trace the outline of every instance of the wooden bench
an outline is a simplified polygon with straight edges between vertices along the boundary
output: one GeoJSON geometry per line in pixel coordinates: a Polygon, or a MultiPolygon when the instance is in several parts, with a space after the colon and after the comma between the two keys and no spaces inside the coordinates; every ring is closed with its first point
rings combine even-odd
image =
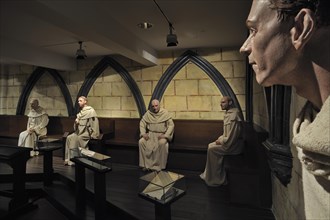
{"type": "MultiPolygon", "coordinates": [[[[215,120],[181,120],[177,119],[173,121],[175,125],[174,137],[170,144],[170,150],[185,150],[202,151],[206,151],[209,143],[217,139],[223,132],[223,121],[215,120]]],[[[115,128],[114,137],[106,141],[105,144],[111,146],[119,146],[134,147],[138,147],[139,136],[140,132],[139,129],[139,125],[140,119],[122,118],[115,118],[115,128]]]]}
{"type": "Polygon", "coordinates": [[[20,132],[26,130],[27,124],[27,120],[28,120],[27,116],[6,115],[0,115],[0,120],[1,124],[0,129],[0,143],[2,144],[6,144],[10,146],[17,146],[18,139],[20,132]]]}
{"type": "Polygon", "coordinates": [[[223,132],[223,121],[217,120],[174,120],[175,125],[175,129],[173,141],[170,144],[170,149],[175,150],[200,151],[206,153],[209,143],[215,141],[223,132]]]}
{"type": "MultiPolygon", "coordinates": [[[[0,115],[0,120],[3,126],[0,126],[0,140],[2,144],[6,144],[14,146],[17,146],[19,135],[22,131],[26,130],[27,126],[28,117],[19,115],[0,115]]],[[[67,117],[49,116],[49,122],[47,128],[47,136],[41,137],[44,138],[49,137],[54,138],[61,139],[65,133],[73,129],[73,124],[74,118],[67,117]]]]}
{"type": "MultiPolygon", "coordinates": [[[[168,160],[168,166],[169,168],[194,169],[200,170],[205,166],[206,152],[209,143],[217,139],[223,132],[223,121],[217,120],[191,120],[175,119],[174,122],[175,126],[174,137],[169,147],[170,154],[168,160]],[[193,159],[194,163],[186,162],[193,159]]],[[[99,152],[109,155],[111,155],[114,163],[138,164],[138,142],[140,133],[139,128],[140,118],[112,118],[115,122],[115,128],[114,137],[105,141],[105,148],[99,152]]]]}
{"type": "MultiPolygon", "coordinates": [[[[192,120],[174,119],[175,128],[174,137],[169,147],[169,154],[167,168],[172,169],[176,169],[195,170],[202,171],[205,167],[208,144],[216,140],[223,132],[223,121],[219,120],[192,120]]],[[[120,163],[138,165],[138,158],[139,123],[141,119],[123,118],[112,118],[115,122],[115,128],[114,137],[105,141],[105,146],[100,152],[111,156],[114,163],[120,163]]],[[[239,155],[227,156],[225,158],[225,165],[226,169],[235,172],[240,172],[243,170],[249,172],[254,172],[260,160],[256,157],[262,157],[259,152],[262,148],[261,144],[265,139],[265,132],[262,133],[263,137],[259,139],[257,133],[254,128],[245,124],[244,129],[245,136],[247,136],[243,153],[239,155]]]]}
{"type": "MultiPolygon", "coordinates": [[[[0,126],[0,143],[11,146],[17,146],[17,144],[20,132],[26,130],[28,118],[27,116],[13,115],[0,115],[0,121],[2,122],[2,126],[0,126]]],[[[73,131],[73,124],[76,117],[56,116],[49,116],[49,122],[47,126],[47,135],[40,138],[42,139],[49,138],[55,138],[60,140],[63,144],[63,152],[65,145],[65,140],[68,134],[73,131]]],[[[102,147],[106,139],[113,137],[114,127],[114,121],[110,118],[99,118],[100,131],[100,135],[97,140],[92,139],[89,144],[90,145],[96,148],[102,147]]]]}
{"type": "Polygon", "coordinates": [[[139,125],[140,119],[122,118],[113,118],[115,125],[114,135],[111,139],[107,139],[105,142],[106,145],[111,146],[119,146],[134,147],[138,147],[139,133],[139,125]]]}

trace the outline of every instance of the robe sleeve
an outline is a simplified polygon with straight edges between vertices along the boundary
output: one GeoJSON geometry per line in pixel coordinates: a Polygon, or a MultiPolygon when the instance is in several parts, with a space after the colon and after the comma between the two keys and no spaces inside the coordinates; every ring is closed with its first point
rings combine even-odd
{"type": "Polygon", "coordinates": [[[93,117],[89,119],[90,126],[88,127],[90,134],[91,138],[96,139],[97,139],[100,134],[99,127],[99,121],[97,117],[93,117]]]}
{"type": "Polygon", "coordinates": [[[231,146],[232,145],[240,138],[242,130],[242,125],[241,120],[237,114],[232,114],[227,120],[224,125],[224,131],[223,135],[219,137],[219,142],[220,140],[221,145],[231,146]]]}
{"type": "Polygon", "coordinates": [[[26,130],[29,130],[30,127],[31,119],[32,118],[28,117],[27,128],[26,130]]]}
{"type": "Polygon", "coordinates": [[[76,131],[78,128],[78,126],[74,121],[73,126],[74,131],[76,131]]]}
{"type": "Polygon", "coordinates": [[[145,121],[146,120],[141,119],[139,126],[140,126],[140,137],[142,137],[145,133],[146,135],[147,129],[146,130],[147,126],[147,125],[145,121]]]}
{"type": "Polygon", "coordinates": [[[39,117],[41,117],[41,121],[38,125],[34,127],[35,132],[39,135],[44,128],[48,125],[49,119],[47,114],[44,114],[39,117]]]}
{"type": "Polygon", "coordinates": [[[171,141],[173,137],[174,131],[174,127],[175,127],[174,123],[172,119],[170,119],[166,122],[167,128],[167,129],[164,135],[165,135],[166,139],[169,141],[171,141]]]}

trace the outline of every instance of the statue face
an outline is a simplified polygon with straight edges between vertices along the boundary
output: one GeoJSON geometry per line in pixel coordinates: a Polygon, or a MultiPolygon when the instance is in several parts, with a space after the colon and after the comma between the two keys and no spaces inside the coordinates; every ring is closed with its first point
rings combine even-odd
{"type": "Polygon", "coordinates": [[[270,0],[253,0],[250,12],[246,22],[247,26],[250,31],[251,32],[239,51],[248,55],[249,62],[252,66],[253,69],[256,74],[256,79],[258,83],[264,86],[270,86],[276,84],[280,84],[287,85],[292,84],[292,78],[291,74],[297,66],[297,53],[291,42],[290,30],[293,24],[293,18],[286,22],[279,21],[276,10],[269,8],[270,0]]]}
{"type": "Polygon", "coordinates": [[[79,103],[80,108],[83,108],[86,104],[88,102],[84,99],[83,98],[79,98],[78,101],[78,105],[79,103]]]}
{"type": "Polygon", "coordinates": [[[160,109],[159,101],[155,100],[153,100],[152,103],[152,108],[151,108],[154,113],[158,113],[160,109]]]}
{"type": "Polygon", "coordinates": [[[36,109],[39,105],[38,100],[32,100],[30,103],[31,109],[36,109]]]}
{"type": "Polygon", "coordinates": [[[229,110],[230,106],[229,99],[225,97],[224,96],[221,100],[220,105],[222,110],[229,110]]]}

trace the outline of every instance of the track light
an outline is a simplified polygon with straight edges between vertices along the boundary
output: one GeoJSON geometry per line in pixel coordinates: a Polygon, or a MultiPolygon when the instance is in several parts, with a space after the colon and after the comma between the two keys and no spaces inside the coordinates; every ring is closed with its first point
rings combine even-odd
{"type": "Polygon", "coordinates": [[[167,22],[168,22],[169,26],[170,33],[168,34],[166,39],[167,45],[167,47],[176,46],[177,46],[178,42],[177,39],[177,35],[173,34],[172,32],[174,29],[173,25],[167,17],[156,1],[157,0],[153,0],[156,5],[161,13],[162,13],[167,22]]]}
{"type": "Polygon", "coordinates": [[[171,23],[169,23],[169,28],[170,32],[167,36],[166,43],[167,41],[167,47],[176,46],[177,46],[178,42],[177,39],[177,35],[176,35],[172,33],[173,27],[171,23]]]}
{"type": "Polygon", "coordinates": [[[78,50],[77,48],[76,55],[76,59],[78,60],[82,60],[87,58],[87,54],[86,56],[85,50],[82,49],[82,43],[84,42],[80,41],[78,42],[80,46],[78,50]]]}

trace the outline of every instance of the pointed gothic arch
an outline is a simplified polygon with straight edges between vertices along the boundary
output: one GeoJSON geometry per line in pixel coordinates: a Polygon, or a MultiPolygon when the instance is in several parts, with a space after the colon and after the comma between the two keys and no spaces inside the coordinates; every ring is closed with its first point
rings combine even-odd
{"type": "Polygon", "coordinates": [[[198,54],[190,50],[188,50],[179,57],[169,66],[160,79],[157,84],[154,91],[151,99],[149,103],[149,107],[152,100],[155,99],[161,100],[163,96],[166,89],[174,77],[179,71],[181,69],[190,61],[192,62],[204,71],[216,85],[222,95],[226,96],[230,96],[234,102],[234,106],[242,112],[241,106],[240,105],[235,94],[229,84],[218,70],[206,60],[198,55],[198,54]]]}
{"type": "MultiPolygon", "coordinates": [[[[110,66],[111,67],[120,75],[128,86],[132,93],[136,103],[139,113],[139,114],[141,118],[146,111],[144,100],[140,91],[136,83],[132,77],[124,67],[112,58],[108,56],[106,56],[98,63],[97,63],[87,76],[78,93],[77,98],[81,96],[87,96],[92,86],[96,80],[102,73],[106,68],[110,66]]],[[[78,112],[79,107],[77,103],[75,105],[75,112],[78,112]]]]}
{"type": "Polygon", "coordinates": [[[56,70],[47,68],[39,67],[37,67],[28,79],[24,88],[23,89],[20,97],[18,103],[16,110],[16,115],[24,115],[28,99],[33,88],[41,77],[44,74],[48,72],[54,79],[57,83],[63,95],[67,107],[68,115],[71,116],[73,115],[73,105],[70,93],[66,85],[64,80],[56,70]]]}

